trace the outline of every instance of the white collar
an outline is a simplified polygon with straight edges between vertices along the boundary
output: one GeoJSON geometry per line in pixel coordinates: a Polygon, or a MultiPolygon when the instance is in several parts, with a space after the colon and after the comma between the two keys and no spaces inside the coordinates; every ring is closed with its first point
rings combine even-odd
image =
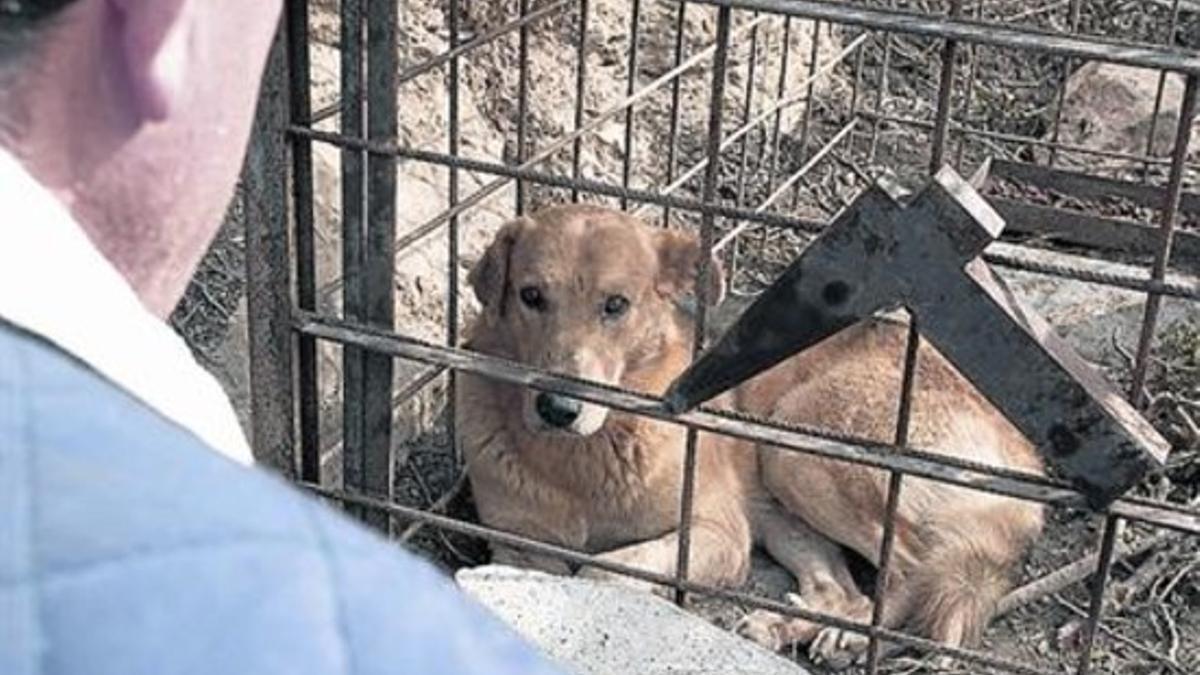
{"type": "Polygon", "coordinates": [[[182,339],[145,308],[124,279],[95,248],[64,206],[30,176],[15,159],[0,149],[0,213],[6,222],[0,229],[0,318],[51,342],[224,455],[248,466],[254,461],[229,400],[215,379],[198,365],[182,339]]]}

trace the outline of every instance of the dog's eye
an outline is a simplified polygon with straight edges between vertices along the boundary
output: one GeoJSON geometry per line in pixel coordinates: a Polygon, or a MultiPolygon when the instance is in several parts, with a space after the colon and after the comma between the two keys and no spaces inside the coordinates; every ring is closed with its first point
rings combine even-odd
{"type": "Polygon", "coordinates": [[[627,310],[630,304],[629,300],[625,297],[620,295],[612,295],[607,298],[603,310],[606,318],[615,318],[624,314],[627,310]]]}
{"type": "Polygon", "coordinates": [[[528,307],[535,310],[540,311],[544,310],[546,306],[546,301],[540,290],[536,287],[532,286],[526,286],[519,291],[519,295],[522,302],[528,307]]]}

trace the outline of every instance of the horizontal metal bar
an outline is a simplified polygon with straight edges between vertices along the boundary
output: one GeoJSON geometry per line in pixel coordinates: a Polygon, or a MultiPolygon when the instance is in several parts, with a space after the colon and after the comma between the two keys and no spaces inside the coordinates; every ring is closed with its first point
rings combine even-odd
{"type": "MultiPolygon", "coordinates": [[[[294,126],[287,131],[293,135],[343,147],[444,166],[455,166],[472,172],[502,176],[509,180],[520,179],[550,187],[576,188],[599,195],[617,197],[626,196],[632,201],[646,202],[699,213],[711,213],[719,217],[745,219],[787,229],[819,233],[826,225],[821,221],[755,212],[751,210],[716,204],[705,204],[702,200],[661,194],[651,190],[624,187],[588,179],[575,180],[531,169],[434,152],[400,147],[392,143],[380,143],[294,126]]],[[[438,217],[446,219],[462,211],[448,210],[438,217]]],[[[412,243],[410,231],[401,241],[412,243]]]]}
{"type": "Polygon", "coordinates": [[[1045,53],[1063,56],[1194,74],[1200,74],[1200,55],[1194,51],[1094,37],[1051,32],[990,22],[933,15],[919,12],[878,8],[816,0],[695,0],[701,4],[818,20],[884,31],[1045,53]]]}
{"type": "MultiPolygon", "coordinates": [[[[615,197],[627,196],[631,201],[648,203],[696,213],[710,213],[720,217],[753,222],[805,233],[820,233],[828,224],[823,222],[717,204],[706,204],[702,200],[659,194],[653,191],[640,189],[625,189],[620,186],[587,179],[576,180],[539,171],[439,153],[399,147],[390,143],[380,143],[294,126],[288,132],[297,136],[344,147],[445,166],[455,166],[475,172],[522,179],[537,184],[568,189],[573,188],[599,195],[615,197]]],[[[1200,283],[1161,282],[1149,279],[1100,273],[1067,265],[1037,262],[1010,255],[989,251],[983,255],[988,262],[999,266],[1128,289],[1200,301],[1200,283]]],[[[433,220],[451,217],[482,200],[476,198],[477,193],[433,220]]],[[[408,233],[397,242],[397,252],[414,243],[415,239],[429,234],[433,230],[408,233]]],[[[321,289],[326,291],[340,282],[321,289]]]]}
{"type": "MultiPolygon", "coordinates": [[[[558,0],[518,18],[484,32],[473,39],[432,57],[402,72],[397,75],[397,86],[401,86],[479,47],[487,44],[506,34],[562,11],[576,4],[576,0],[558,0]]],[[[340,100],[316,111],[308,125],[314,125],[340,113],[345,107],[340,100]]]]}
{"type": "Polygon", "coordinates": [[[1023,675],[1059,675],[1054,671],[1040,669],[980,652],[959,648],[889,629],[852,621],[834,615],[810,611],[797,606],[748,593],[706,585],[605,560],[600,557],[504,531],[403,505],[301,482],[297,485],[323,498],[336,500],[357,506],[382,511],[391,516],[417,522],[521,550],[548,556],[581,566],[590,566],[668,587],[674,588],[843,629],[860,634],[875,635],[882,640],[932,653],[948,655],[960,660],[1023,675]]]}
{"type": "MultiPolygon", "coordinates": [[[[998,179],[1010,180],[1032,185],[1082,199],[1104,200],[1114,198],[1121,198],[1152,209],[1160,209],[1167,198],[1163,187],[1092,175],[1070,170],[1042,166],[997,158],[993,158],[989,165],[987,180],[998,179]]],[[[1186,192],[1181,194],[1181,211],[1187,213],[1200,213],[1200,194],[1186,192]]]]}
{"type": "MultiPolygon", "coordinates": [[[[1111,159],[1134,161],[1144,164],[1167,166],[1171,163],[1169,158],[1153,157],[1140,154],[1091,148],[1080,145],[1041,139],[1009,133],[992,131],[968,127],[958,124],[951,124],[950,129],[955,133],[1009,143],[1019,143],[1061,151],[1111,159]]],[[[880,114],[867,110],[862,110],[857,114],[875,122],[884,122],[932,131],[934,127],[932,122],[913,118],[880,114]]],[[[1197,168],[1196,164],[1189,164],[1189,168],[1197,168]]]]}
{"type": "MultiPolygon", "coordinates": [[[[1194,276],[1175,275],[1181,280],[1175,281],[1161,281],[1154,279],[1116,274],[1092,270],[1068,264],[1040,261],[1016,255],[998,249],[998,245],[993,245],[983,256],[984,260],[991,264],[1006,268],[1066,278],[1100,285],[1185,299],[1192,301],[1200,301],[1200,279],[1194,276]]],[[[1008,250],[1019,248],[1014,246],[1008,250]]]]}
{"type": "MultiPolygon", "coordinates": [[[[1135,221],[1094,216],[1078,211],[1039,205],[1008,198],[989,196],[988,201],[1006,221],[1006,231],[1052,237],[1059,240],[1091,248],[1115,250],[1126,254],[1151,255],[1161,248],[1161,236],[1157,228],[1135,221]]],[[[1173,250],[1176,260],[1200,261],[1200,236],[1193,232],[1181,231],[1176,234],[1173,250]]]]}
{"type": "MultiPolygon", "coordinates": [[[[911,475],[978,490],[1062,507],[1087,508],[1082,495],[1061,480],[893,445],[792,425],[787,425],[704,408],[679,415],[671,415],[660,398],[597,383],[549,373],[497,357],[436,344],[300,310],[294,316],[294,329],[299,333],[408,359],[447,367],[535,389],[550,390],[599,405],[697,429],[833,459],[911,475]]],[[[1133,503],[1121,498],[1108,507],[1107,512],[1154,525],[1200,534],[1200,511],[1168,503],[1133,503]]]]}

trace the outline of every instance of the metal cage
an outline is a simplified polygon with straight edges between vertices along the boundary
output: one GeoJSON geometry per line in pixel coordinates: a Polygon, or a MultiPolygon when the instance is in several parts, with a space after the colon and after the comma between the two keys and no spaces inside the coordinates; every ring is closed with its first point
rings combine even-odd
{"type": "MultiPolygon", "coordinates": [[[[591,116],[586,111],[589,0],[519,0],[505,19],[465,32],[459,0],[444,2],[449,49],[417,60],[403,50],[399,0],[340,0],[340,92],[333,104],[314,110],[310,76],[310,2],[289,0],[278,46],[271,58],[246,176],[253,440],[258,457],[319,495],[343,502],[371,524],[387,530],[393,521],[424,524],[672,585],[679,600],[693,592],[847,628],[883,642],[947,653],[978,668],[1018,673],[1060,672],[978,651],[953,649],[877,625],[856,624],[736,590],[706,588],[687,580],[687,548],[697,430],[721,433],[890,471],[893,497],[906,476],[915,476],[1072,509],[1088,509],[1082,496],[1063,480],[972,464],[906,447],[903,434],[890,446],[703,409],[673,418],[654,397],[548,373],[463,349],[459,344],[459,240],[470,210],[508,185],[516,185],[515,214],[537,199],[609,199],[641,214],[675,218],[699,229],[702,242],[737,265],[779,232],[802,240],[825,227],[831,216],[802,215],[798,204],[824,184],[819,172],[837,172],[845,189],[826,195],[826,215],[885,167],[923,174],[948,163],[968,170],[988,156],[986,179],[1024,182],[1080,199],[1116,196],[1155,214],[1153,223],[1089,214],[1031,200],[1024,193],[990,195],[1013,232],[1056,239],[1097,258],[1114,250],[1146,256],[1141,274],[1113,274],[1080,263],[1080,255],[1024,256],[1024,243],[985,254],[991,265],[1135,290],[1147,298],[1130,376],[1131,400],[1141,407],[1163,298],[1200,302],[1199,235],[1177,224],[1200,209],[1200,198],[1184,192],[1193,170],[1188,153],[1200,79],[1200,54],[1172,46],[1183,9],[1177,0],[1165,12],[1169,24],[1160,41],[1127,42],[1081,33],[1082,0],[1059,3],[1072,31],[1051,32],[989,15],[986,1],[949,0],[935,11],[898,9],[895,2],[831,2],[819,0],[703,0],[676,3],[674,62],[653,79],[639,75],[639,0],[629,1],[626,94],[591,116]],[[424,510],[393,501],[392,406],[440,377],[452,382],[455,372],[476,373],[688,426],[687,471],[681,496],[679,571],[674,579],[595,561],[591,556],[442,515],[443,500],[424,510]],[[1186,83],[1172,150],[1165,158],[1152,143],[1140,154],[1099,150],[1059,140],[1066,75],[1079,63],[1094,61],[1159,70],[1158,111],[1169,72],[1181,74],[1186,83]],[[519,55],[515,121],[507,157],[477,158],[460,151],[460,64],[486,45],[515,38],[519,55]],[[1061,73],[1048,134],[1030,135],[988,128],[971,115],[989,52],[1052,60],[1061,73]],[[432,237],[443,237],[448,255],[445,340],[438,342],[407,335],[393,314],[392,283],[397,252],[432,237]],[[532,138],[525,122],[531,101],[528,50],[532,27],[551,20],[574,26],[577,52],[561,59],[575,84],[575,100],[544,103],[573,107],[573,130],[558,138],[532,138]],[[312,151],[315,144],[332,144],[342,150],[342,316],[317,312],[312,151]],[[317,341],[331,341],[343,347],[343,489],[323,485],[320,465],[317,341]],[[441,148],[420,148],[398,137],[397,89],[424,76],[445,82],[448,132],[441,148]],[[397,164],[421,162],[449,172],[443,212],[414,229],[396,232],[397,164]],[[660,180],[637,186],[631,178],[639,107],[654,96],[667,100],[670,119],[660,180]],[[889,81],[897,67],[897,36],[920,37],[938,68],[924,104],[899,107],[889,81]],[[580,159],[582,142],[614,119],[623,127],[621,175],[588,177],[580,159]],[[704,128],[685,129],[679,120],[684,77],[700,78],[708,93],[704,128]],[[798,54],[787,35],[832,28],[844,38],[833,55],[798,54]],[[715,38],[687,53],[684,16],[690,5],[712,15],[715,38]],[[1141,167],[1134,178],[1062,166],[1066,154],[1141,167]],[[842,101],[820,107],[813,95],[815,84],[836,74],[844,85],[842,101]],[[427,364],[426,370],[406,385],[395,387],[391,366],[396,358],[427,364]],[[904,128],[927,142],[908,154],[888,133],[904,128]],[[462,193],[462,171],[494,177],[478,191],[462,193]],[[760,43],[760,30],[770,24],[785,35],[773,49],[760,43]],[[807,74],[787,88],[789,63],[806,57],[807,74]],[[730,55],[749,46],[737,77],[731,77],[730,55]],[[775,89],[761,101],[756,87],[775,89]],[[761,84],[769,70],[778,81],[761,84]]],[[[1200,535],[1198,505],[1130,494],[1105,508],[1098,552],[1025,588],[1054,588],[1094,570],[1078,672],[1089,673],[1110,567],[1126,550],[1117,543],[1123,522],[1200,535]]],[[[706,317],[700,308],[696,342],[703,343],[706,317]]],[[[881,574],[886,574],[891,527],[887,528],[881,574]]]]}

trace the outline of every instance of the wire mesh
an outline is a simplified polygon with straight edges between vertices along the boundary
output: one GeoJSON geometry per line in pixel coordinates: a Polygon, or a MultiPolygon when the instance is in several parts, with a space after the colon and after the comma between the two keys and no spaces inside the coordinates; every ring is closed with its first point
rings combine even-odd
{"type": "MultiPolygon", "coordinates": [[[[638,51],[650,7],[636,1],[627,7],[623,90],[617,99],[596,103],[591,86],[596,66],[596,0],[521,1],[512,15],[492,25],[465,27],[467,8],[452,0],[446,12],[447,49],[382,75],[381,69],[397,61],[378,41],[396,39],[395,2],[340,0],[341,57],[339,100],[312,113],[307,44],[313,8],[303,0],[292,0],[288,16],[291,97],[289,108],[295,235],[298,437],[301,482],[319,494],[353,505],[383,528],[394,518],[539,550],[575,563],[596,564],[673,587],[679,602],[693,592],[846,628],[870,636],[868,672],[877,672],[882,643],[918,647],[1005,672],[1052,672],[982,652],[951,648],[881,626],[896,507],[905,477],[918,477],[1067,508],[1087,508],[1079,493],[1061,480],[949,458],[907,446],[918,321],[912,322],[895,443],[887,444],[718,411],[666,416],[659,400],[631,391],[544,372],[461,349],[459,272],[472,212],[512,184],[516,189],[511,211],[518,215],[547,199],[529,188],[557,189],[562,200],[611,200],[642,215],[697,228],[704,248],[730,255],[735,288],[758,268],[773,269],[767,245],[779,241],[793,254],[837,216],[853,194],[886,167],[927,173],[953,156],[956,165],[1011,146],[1049,151],[1044,165],[1061,166],[1064,155],[1139,163],[1142,192],[1120,189],[1157,208],[1157,224],[1138,235],[1152,258],[1121,274],[1082,264],[1079,255],[1025,256],[1040,240],[989,250],[984,259],[999,267],[1125,289],[1146,295],[1130,383],[1131,400],[1142,404],[1164,299],[1200,302],[1200,281],[1192,269],[1175,269],[1173,251],[1191,251],[1190,136],[1196,105],[1200,55],[1176,48],[1181,2],[1174,0],[1162,43],[1120,41],[1081,32],[1081,2],[1067,6],[1068,31],[1051,32],[1026,25],[1033,12],[1009,21],[987,20],[986,3],[948,2],[943,14],[897,9],[893,3],[745,0],[678,2],[670,9],[670,60],[658,71],[647,70],[651,54],[638,51]],[[453,431],[454,374],[470,371],[687,426],[676,574],[667,578],[601,562],[589,555],[392,502],[392,442],[378,420],[444,375],[453,431]],[[698,431],[718,433],[883,469],[891,476],[872,621],[860,625],[736,591],[705,587],[687,579],[698,431]],[[1157,155],[1153,127],[1142,152],[1116,152],[1061,140],[1060,131],[1068,74],[1082,62],[1106,62],[1159,70],[1153,118],[1157,125],[1168,77],[1183,76],[1186,83],[1170,158],[1157,155]],[[981,127],[972,119],[987,50],[1007,50],[1062,59],[1048,134],[1033,136],[981,127]],[[493,158],[470,156],[461,108],[463,81],[470,77],[473,56],[508,39],[518,43],[512,156],[493,158]],[[392,329],[389,304],[396,259],[445,227],[447,270],[444,345],[392,329]],[[321,143],[341,151],[341,275],[321,288],[316,284],[312,152],[321,143]],[[319,449],[318,341],[336,342],[343,348],[345,491],[323,486],[319,449]],[[448,114],[444,150],[425,148],[398,133],[395,91],[426,78],[444,78],[448,114]],[[391,230],[396,200],[395,168],[409,161],[447,172],[446,208],[397,236],[391,230]],[[561,61],[573,86],[573,101],[539,101],[530,52],[541,26],[571,27],[574,55],[561,61]],[[903,111],[895,69],[905,59],[900,38],[923,39],[938,49],[939,74],[916,116],[903,111]],[[620,126],[615,172],[584,163],[613,123],[620,126]],[[534,113],[541,104],[569,110],[565,134],[540,138],[534,113]],[[407,384],[396,385],[377,359],[410,359],[430,366],[407,384]],[[661,153],[641,149],[638,125],[665,117],[661,153]],[[712,40],[690,35],[690,11],[711,12],[712,40]],[[922,133],[929,149],[906,154],[894,129],[922,133]],[[683,115],[699,86],[708,100],[701,123],[683,115]],[[322,299],[340,291],[344,319],[320,311],[322,299]],[[852,86],[843,105],[821,99],[820,90],[852,86]],[[840,33],[841,48],[825,50],[821,35],[840,33]],[[490,179],[464,194],[465,174],[490,179]],[[1155,170],[1168,169],[1165,185],[1151,185],[1155,170]],[[791,190],[797,202],[784,208],[781,197],[791,190]],[[373,11],[390,29],[366,22],[373,11]],[[337,132],[317,127],[335,119],[337,132]]],[[[1107,507],[1077,672],[1088,673],[1121,522],[1139,523],[1200,535],[1200,508],[1167,500],[1130,494],[1107,507]]],[[[1093,257],[1126,245],[1132,224],[1110,219],[1086,243],[1058,233],[1093,257]]],[[[1060,189],[1103,185],[1112,178],[1082,171],[1070,175],[1042,173],[1060,189]]],[[[709,319],[704,301],[698,302],[694,348],[703,349],[709,319]]],[[[700,271],[696,297],[707,293],[707,262],[700,271]]]]}

